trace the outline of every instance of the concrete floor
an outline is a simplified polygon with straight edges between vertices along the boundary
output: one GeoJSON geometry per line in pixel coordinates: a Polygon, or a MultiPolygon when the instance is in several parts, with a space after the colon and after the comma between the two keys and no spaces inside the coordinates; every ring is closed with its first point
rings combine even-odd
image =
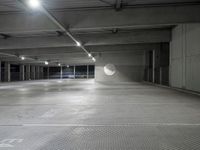
{"type": "Polygon", "coordinates": [[[14,83],[0,84],[0,149],[7,150],[13,149],[20,150],[200,150],[200,97],[175,91],[168,89],[137,83],[105,84],[96,83],[92,80],[52,80],[49,81],[18,82],[14,83]]]}

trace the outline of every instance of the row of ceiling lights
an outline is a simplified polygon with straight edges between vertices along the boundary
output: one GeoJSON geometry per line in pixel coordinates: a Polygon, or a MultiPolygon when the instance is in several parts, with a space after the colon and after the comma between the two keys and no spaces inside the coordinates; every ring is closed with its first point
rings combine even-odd
{"type": "MultiPolygon", "coordinates": [[[[92,59],[94,63],[95,62],[96,62],[95,56],[94,58],[91,53],[89,53],[81,43],[82,42],[80,42],[74,38],[71,34],[72,33],[67,32],[67,34],[75,43],[76,41],[76,46],[80,47],[81,48],[87,53],[88,57],[92,59]]],[[[47,13],[46,11],[41,5],[39,0],[27,0],[26,3],[28,6],[34,9],[40,9],[38,8],[42,9],[47,13]]],[[[47,61],[45,61],[44,64],[47,65],[50,63],[47,61]]],[[[21,60],[25,60],[25,57],[23,56],[22,55],[21,60]]],[[[58,66],[61,66],[60,62],[59,64],[58,62],[58,66]]],[[[51,16],[50,16],[51,18],[53,17],[51,16]]],[[[61,28],[63,28],[62,25],[61,28]]]]}
{"type": "MultiPolygon", "coordinates": [[[[26,58],[25,56],[20,56],[20,58],[23,62],[26,58]]],[[[44,61],[44,64],[47,65],[50,63],[48,61],[44,61]]],[[[61,66],[60,62],[58,65],[59,66],[61,66]]]]}
{"type": "MultiPolygon", "coordinates": [[[[26,58],[25,56],[20,56],[20,58],[23,62],[26,58]]],[[[49,61],[44,61],[45,66],[46,65],[49,65],[49,61]]],[[[62,64],[60,63],[58,63],[58,66],[62,66],[62,64]]],[[[68,65],[67,64],[67,66],[68,66],[68,65]]]]}
{"type": "MultiPolygon", "coordinates": [[[[23,62],[26,58],[25,56],[20,56],[20,58],[23,62]]],[[[49,65],[49,61],[44,61],[45,66],[46,65],[49,65]]],[[[58,63],[58,66],[62,66],[61,63],[58,63]]]]}
{"type": "MultiPolygon", "coordinates": [[[[12,57],[16,57],[20,59],[22,61],[27,60],[25,59],[29,60],[27,59],[31,60],[35,60],[45,64],[45,65],[49,65],[49,61],[41,61],[37,59],[32,58],[23,56],[24,55],[17,55],[19,54],[15,55],[17,54],[12,54],[1,52],[0,51],[0,55],[4,55],[12,57]]],[[[62,64],[58,62],[57,61],[58,66],[62,66],[62,64]]]]}
{"type": "MultiPolygon", "coordinates": [[[[36,59],[28,57],[16,55],[15,54],[11,54],[2,52],[0,52],[0,55],[4,55],[12,57],[16,57],[21,59],[23,61],[27,59],[36,60],[36,59]]],[[[39,62],[44,62],[45,65],[48,65],[50,63],[47,61],[41,61],[39,62]]],[[[37,59],[37,61],[38,61],[38,60],[37,59]]],[[[61,64],[59,66],[62,64],[58,63],[61,64]]]]}

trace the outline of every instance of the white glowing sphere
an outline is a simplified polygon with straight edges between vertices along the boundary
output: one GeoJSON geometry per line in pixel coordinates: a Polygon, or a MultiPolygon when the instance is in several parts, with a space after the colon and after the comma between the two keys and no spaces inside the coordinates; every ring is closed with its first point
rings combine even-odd
{"type": "Polygon", "coordinates": [[[115,74],[116,73],[116,69],[114,65],[112,64],[106,64],[108,65],[104,66],[104,72],[106,75],[111,76],[115,74]]]}

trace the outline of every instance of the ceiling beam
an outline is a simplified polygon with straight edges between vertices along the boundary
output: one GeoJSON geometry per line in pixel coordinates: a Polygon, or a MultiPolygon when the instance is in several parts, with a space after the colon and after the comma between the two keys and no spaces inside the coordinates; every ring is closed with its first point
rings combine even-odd
{"type": "MultiPolygon", "coordinates": [[[[123,11],[116,11],[109,8],[99,9],[73,10],[51,11],[54,15],[65,27],[69,27],[69,31],[79,31],[98,30],[102,29],[125,28],[130,27],[139,28],[151,26],[174,25],[183,23],[200,22],[200,8],[200,4],[192,5],[176,5],[162,6],[136,7],[123,9],[123,11]]],[[[0,33],[20,32],[27,32],[50,31],[54,31],[59,30],[55,25],[50,22],[48,18],[43,14],[37,13],[14,13],[0,14],[0,33]]]]}
{"type": "MultiPolygon", "coordinates": [[[[61,55],[72,56],[72,54],[77,55],[81,55],[85,54],[76,47],[59,47],[57,48],[43,48],[25,49],[14,49],[0,50],[0,53],[8,53],[14,55],[21,55],[31,57],[39,56],[44,55],[48,56],[49,55],[61,55]]],[[[87,46],[87,48],[91,50],[92,53],[96,53],[96,54],[100,53],[104,53],[123,52],[128,52],[138,50],[140,51],[145,50],[152,50],[158,47],[160,45],[158,44],[153,43],[151,44],[137,44],[119,45],[111,45],[93,46],[87,46]]]]}
{"type": "MultiPolygon", "coordinates": [[[[78,39],[83,42],[83,45],[87,46],[108,45],[112,45],[117,44],[115,45],[123,44],[127,44],[148,43],[152,43],[169,42],[171,39],[171,30],[169,29],[156,29],[152,30],[136,30],[128,32],[109,33],[89,34],[77,34],[75,35],[76,39],[78,39]]],[[[0,49],[16,49],[37,48],[45,48],[50,47],[54,48],[57,47],[70,47],[75,46],[74,42],[69,39],[68,37],[64,36],[51,36],[47,37],[41,36],[43,37],[21,37],[15,38],[15,37],[7,39],[0,39],[0,49]]]]}
{"type": "MultiPolygon", "coordinates": [[[[84,52],[83,52],[79,50],[75,47],[68,47],[64,48],[47,48],[27,49],[20,49],[0,50],[0,53],[7,53],[13,55],[21,55],[30,58],[37,58],[37,60],[44,61],[48,60],[56,62],[56,61],[61,63],[70,64],[93,64],[94,62],[86,57],[85,56],[84,52]]],[[[141,53],[141,51],[157,49],[161,46],[158,44],[130,44],[128,45],[113,45],[93,46],[87,46],[87,49],[93,50],[91,52],[94,56],[98,58],[99,57],[104,53],[111,53],[109,54],[116,53],[133,53],[138,54],[136,53],[141,53]]],[[[0,55],[0,60],[3,61],[7,61],[11,62],[41,64],[39,61],[32,61],[28,60],[22,61],[19,58],[15,57],[11,57],[3,55],[0,55]]]]}
{"type": "MultiPolygon", "coordinates": [[[[63,57],[56,60],[57,59],[51,59],[54,58],[53,56],[49,58],[49,62],[50,67],[52,65],[57,65],[57,63],[68,64],[93,64],[95,63],[91,60],[83,56],[83,57],[72,58],[68,57],[63,57]]],[[[0,57],[0,59],[3,63],[3,61],[10,62],[11,64],[15,63],[24,64],[28,64],[39,65],[37,64],[42,65],[44,65],[43,61],[44,61],[48,60],[48,59],[45,58],[47,57],[41,57],[41,61],[26,60],[22,61],[18,60],[17,58],[9,57],[0,57]]]]}

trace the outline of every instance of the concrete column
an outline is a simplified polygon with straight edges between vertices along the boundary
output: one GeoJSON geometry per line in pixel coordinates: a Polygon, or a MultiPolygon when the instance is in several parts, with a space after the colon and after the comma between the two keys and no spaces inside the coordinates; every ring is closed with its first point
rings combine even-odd
{"type": "Polygon", "coordinates": [[[20,65],[20,81],[24,81],[25,79],[25,70],[24,65],[20,65]]]}
{"type": "Polygon", "coordinates": [[[39,79],[38,78],[38,66],[35,66],[35,80],[39,79]]]}
{"type": "Polygon", "coordinates": [[[187,45],[186,46],[187,41],[186,39],[187,39],[186,35],[187,29],[186,25],[182,25],[182,34],[183,38],[182,47],[182,55],[181,53],[182,57],[182,88],[185,89],[186,87],[186,53],[187,49],[186,51],[187,45]]]}
{"type": "Polygon", "coordinates": [[[160,78],[160,83],[162,86],[162,67],[160,67],[159,76],[160,74],[159,80],[160,78]]]}
{"type": "Polygon", "coordinates": [[[31,66],[31,79],[34,80],[35,80],[35,66],[31,66]]]}
{"type": "Polygon", "coordinates": [[[75,78],[76,75],[76,66],[74,64],[74,80],[76,77],[75,78]]]}
{"type": "Polygon", "coordinates": [[[152,62],[153,60],[152,65],[153,63],[152,72],[152,82],[155,83],[155,50],[153,50],[153,57],[152,62]]]}
{"type": "Polygon", "coordinates": [[[2,81],[1,78],[2,80],[1,75],[2,70],[1,67],[1,60],[0,63],[0,82],[2,81]]]}
{"type": "Polygon", "coordinates": [[[11,76],[10,67],[10,63],[6,62],[5,61],[5,66],[4,79],[6,82],[10,82],[11,80],[11,76]]]}
{"type": "Polygon", "coordinates": [[[43,71],[43,67],[38,67],[40,68],[40,72],[39,79],[44,79],[43,71]]]}
{"type": "Polygon", "coordinates": [[[63,79],[63,67],[61,65],[60,70],[60,79],[63,79]]]}
{"type": "Polygon", "coordinates": [[[89,65],[87,65],[87,80],[89,77],[89,65]]]}
{"type": "Polygon", "coordinates": [[[51,78],[49,76],[49,67],[47,67],[47,79],[51,78]]]}
{"type": "Polygon", "coordinates": [[[38,80],[40,76],[40,68],[41,67],[37,66],[35,68],[35,79],[37,79],[38,80]]]}
{"type": "Polygon", "coordinates": [[[26,65],[26,80],[30,80],[30,65],[26,65]]]}

